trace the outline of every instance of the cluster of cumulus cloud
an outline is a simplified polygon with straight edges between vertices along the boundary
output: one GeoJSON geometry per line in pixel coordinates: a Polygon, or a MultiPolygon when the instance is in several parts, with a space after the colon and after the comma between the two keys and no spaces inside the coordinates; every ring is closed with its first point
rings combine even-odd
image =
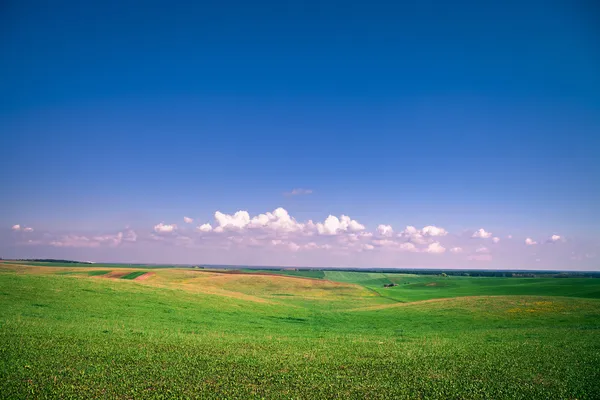
{"type": "MultiPolygon", "coordinates": [[[[229,214],[218,211],[214,213],[214,221],[201,223],[196,226],[193,233],[185,225],[193,224],[194,218],[184,217],[184,227],[179,227],[176,223],[170,224],[162,222],[154,226],[153,239],[188,245],[216,243],[242,247],[269,247],[297,251],[326,250],[337,251],[341,250],[364,252],[381,250],[402,252],[440,254],[448,252],[452,254],[470,253],[473,260],[489,260],[491,251],[488,247],[476,245],[472,242],[470,246],[460,246],[456,237],[465,238],[464,231],[451,240],[444,240],[449,236],[449,232],[441,227],[430,225],[420,228],[409,226],[397,231],[391,225],[381,224],[373,231],[368,231],[364,225],[346,215],[336,216],[330,215],[322,222],[307,221],[301,222],[292,217],[285,208],[278,208],[273,211],[253,216],[242,210],[229,214]]],[[[481,227],[466,236],[473,241],[489,241],[490,245],[497,245],[501,239],[481,227]]],[[[560,236],[554,235],[544,242],[557,242],[563,240],[560,236]]],[[[526,238],[525,245],[538,244],[532,238],[526,238]]],[[[506,239],[513,239],[509,234],[506,239]]]]}
{"type": "MultiPolygon", "coordinates": [[[[39,245],[67,248],[91,248],[124,246],[140,241],[157,242],[194,248],[254,248],[293,252],[308,251],[323,251],[348,254],[355,252],[387,252],[437,254],[464,254],[468,260],[489,261],[499,245],[501,238],[482,228],[473,231],[451,234],[444,228],[431,225],[420,228],[410,226],[397,230],[388,224],[381,224],[371,231],[358,221],[346,215],[330,215],[322,221],[298,221],[282,207],[269,212],[252,216],[246,211],[238,211],[230,215],[219,211],[215,212],[213,221],[199,223],[193,218],[185,216],[182,224],[160,222],[154,226],[151,232],[135,231],[129,228],[115,232],[94,235],[74,234],[55,235],[48,232],[34,232],[33,228],[16,224],[11,228],[22,244],[39,245]]],[[[564,242],[564,237],[554,234],[548,238],[537,241],[528,237],[520,244],[525,247],[541,244],[564,242]]],[[[513,243],[512,236],[508,235],[503,239],[513,243]]]]}
{"type": "MultiPolygon", "coordinates": [[[[300,233],[308,235],[316,234],[325,235],[336,235],[343,232],[359,232],[365,230],[365,226],[347,216],[343,215],[339,218],[335,216],[331,215],[322,223],[315,223],[311,220],[305,223],[300,223],[294,218],[283,208],[277,208],[276,210],[255,216],[251,218],[247,211],[239,211],[233,214],[227,214],[217,211],[214,216],[215,221],[214,226],[209,223],[205,223],[200,225],[196,228],[198,231],[206,233],[210,232],[221,233],[229,231],[237,232],[247,230],[256,230],[260,229],[270,231],[284,233],[300,233]]],[[[176,224],[166,224],[162,222],[154,226],[154,231],[158,233],[170,233],[176,231],[178,228],[176,224]]],[[[188,217],[184,217],[184,223],[192,223],[193,219],[188,217]]]]}

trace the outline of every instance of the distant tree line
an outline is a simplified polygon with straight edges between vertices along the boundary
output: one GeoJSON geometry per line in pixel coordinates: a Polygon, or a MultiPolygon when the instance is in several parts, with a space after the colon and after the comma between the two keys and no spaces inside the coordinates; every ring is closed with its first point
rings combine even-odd
{"type": "Polygon", "coordinates": [[[308,271],[337,271],[360,272],[391,273],[425,275],[453,276],[488,277],[523,278],[600,278],[600,271],[570,271],[510,270],[484,270],[462,269],[415,269],[393,268],[353,268],[321,267],[315,268],[302,266],[298,267],[293,267],[294,271],[290,271],[291,267],[261,266],[229,265],[201,264],[200,267],[225,270],[237,270],[280,271],[289,274],[299,274],[304,275],[308,271]]]}
{"type": "Polygon", "coordinates": [[[17,261],[38,262],[45,262],[64,263],[85,264],[93,264],[90,262],[86,262],[70,260],[54,259],[16,259],[13,261],[17,261]]]}
{"type": "MultiPolygon", "coordinates": [[[[338,268],[297,268],[298,271],[306,270],[321,271],[343,271],[366,272],[382,272],[406,274],[427,275],[452,276],[489,277],[524,278],[550,277],[557,278],[600,278],[600,272],[588,271],[547,271],[489,270],[450,270],[428,269],[397,269],[369,268],[371,269],[355,268],[344,269],[338,268]]],[[[285,271],[285,269],[280,269],[280,271],[285,271]]]]}

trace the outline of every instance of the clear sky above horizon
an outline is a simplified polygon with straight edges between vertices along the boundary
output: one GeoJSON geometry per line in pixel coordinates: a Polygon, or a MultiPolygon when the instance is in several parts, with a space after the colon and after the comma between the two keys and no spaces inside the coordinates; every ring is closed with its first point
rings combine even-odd
{"type": "Polygon", "coordinates": [[[280,265],[589,269],[600,270],[600,8],[594,1],[447,2],[443,1],[197,2],[148,2],[7,1],[0,5],[0,188],[0,258],[74,258],[98,261],[203,263],[280,265]]]}

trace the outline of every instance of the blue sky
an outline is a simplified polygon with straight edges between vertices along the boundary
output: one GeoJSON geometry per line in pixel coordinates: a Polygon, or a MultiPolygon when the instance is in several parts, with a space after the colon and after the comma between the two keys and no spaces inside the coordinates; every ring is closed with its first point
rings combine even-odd
{"type": "Polygon", "coordinates": [[[191,262],[374,266],[508,267],[597,269],[600,238],[600,9],[591,2],[412,2],[236,2],[174,6],[171,2],[57,2],[7,2],[0,14],[0,50],[5,56],[0,64],[0,185],[0,257],[76,257],[102,261],[191,262]],[[248,211],[250,218],[282,207],[302,228],[274,223],[238,226],[220,225],[214,214],[248,211]],[[333,233],[316,227],[330,216],[348,215],[365,229],[340,228],[333,233]],[[445,235],[424,235],[427,225],[444,229],[445,235]],[[494,236],[472,239],[472,234],[481,227],[494,236]],[[394,234],[380,235],[378,225],[392,225],[394,234]],[[154,229],[160,223],[177,226],[171,233],[154,229]],[[297,188],[309,189],[310,194],[284,195],[297,188]],[[210,222],[210,233],[194,229],[210,222]],[[405,227],[417,226],[421,240],[405,227]],[[445,251],[427,252],[437,242],[445,251]],[[182,221],[184,215],[195,219],[190,225],[182,221]]]}

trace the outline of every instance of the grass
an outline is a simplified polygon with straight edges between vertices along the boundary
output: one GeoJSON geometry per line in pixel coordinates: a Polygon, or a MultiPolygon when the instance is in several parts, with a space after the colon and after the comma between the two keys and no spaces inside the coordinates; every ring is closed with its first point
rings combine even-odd
{"type": "Polygon", "coordinates": [[[88,270],[106,273],[96,278],[83,274],[61,274],[62,269],[38,267],[0,268],[0,398],[219,398],[437,398],[594,399],[600,390],[600,280],[434,277],[325,272],[324,279],[275,275],[239,275],[177,269],[152,269],[154,275],[143,281],[118,279],[144,270],[88,270]],[[399,286],[383,289],[383,282],[397,282],[399,286]]]}
{"type": "Polygon", "coordinates": [[[68,270],[64,271],[60,271],[56,273],[59,275],[75,275],[94,276],[99,276],[107,274],[111,272],[110,270],[89,270],[79,271],[68,270]]]}
{"type": "Polygon", "coordinates": [[[425,275],[424,276],[400,274],[325,271],[325,279],[360,284],[387,298],[397,301],[406,302],[440,298],[486,295],[541,295],[595,298],[600,298],[600,280],[587,278],[569,278],[565,279],[549,278],[502,278],[450,276],[446,277],[425,275]],[[395,283],[399,286],[388,288],[382,287],[388,283],[395,283]]]}
{"type": "MultiPolygon", "coordinates": [[[[317,270],[263,270],[259,272],[280,275],[294,276],[299,277],[304,277],[316,279],[323,279],[325,276],[325,272],[317,270]]],[[[244,272],[251,273],[255,273],[257,270],[245,269],[244,272]]]]}
{"type": "Polygon", "coordinates": [[[136,271],[129,273],[121,277],[120,279],[132,280],[137,278],[147,273],[147,271],[136,271]]]}

